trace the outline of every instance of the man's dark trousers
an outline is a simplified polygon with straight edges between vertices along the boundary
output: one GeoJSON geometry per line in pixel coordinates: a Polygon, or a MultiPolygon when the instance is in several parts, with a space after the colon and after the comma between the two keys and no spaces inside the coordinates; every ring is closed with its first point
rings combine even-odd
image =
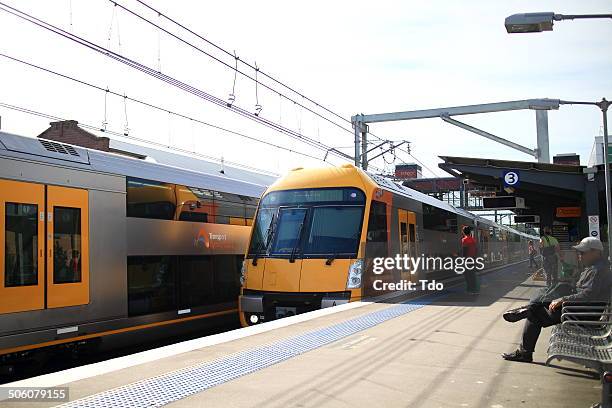
{"type": "Polygon", "coordinates": [[[523,330],[522,347],[526,352],[533,352],[542,328],[558,324],[561,322],[561,307],[551,312],[548,308],[551,302],[545,302],[543,303],[538,303],[530,304],[529,308],[529,313],[523,330]]]}
{"type": "Polygon", "coordinates": [[[558,260],[556,255],[552,255],[554,256],[544,257],[543,262],[543,266],[546,276],[546,283],[548,287],[556,285],[558,278],[558,260]]]}

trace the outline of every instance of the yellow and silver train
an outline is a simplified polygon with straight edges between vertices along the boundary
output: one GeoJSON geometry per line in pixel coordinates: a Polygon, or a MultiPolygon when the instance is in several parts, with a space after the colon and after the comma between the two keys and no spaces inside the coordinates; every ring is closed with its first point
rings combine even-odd
{"type": "Polygon", "coordinates": [[[240,288],[240,269],[257,203],[265,188],[260,174],[240,171],[241,181],[227,174],[195,172],[128,157],[40,139],[27,138],[0,132],[0,366],[42,347],[80,344],[97,339],[119,339],[121,334],[131,334],[140,342],[144,330],[150,338],[154,331],[175,334],[184,329],[219,324],[223,318],[237,322],[237,300],[240,288]]]}
{"type": "MultiPolygon", "coordinates": [[[[369,174],[351,165],[316,169],[297,168],[270,186],[260,200],[249,246],[242,269],[243,285],[239,302],[241,323],[245,326],[344,303],[372,296],[370,283],[373,258],[404,255],[414,258],[423,255],[433,257],[456,257],[461,255],[461,226],[473,226],[478,243],[478,249],[486,269],[527,258],[527,240],[537,238],[485,219],[379,176],[369,174]]],[[[393,281],[406,280],[416,282],[422,279],[441,279],[449,276],[449,272],[444,270],[419,271],[415,274],[395,269],[386,279],[393,281]]]]}

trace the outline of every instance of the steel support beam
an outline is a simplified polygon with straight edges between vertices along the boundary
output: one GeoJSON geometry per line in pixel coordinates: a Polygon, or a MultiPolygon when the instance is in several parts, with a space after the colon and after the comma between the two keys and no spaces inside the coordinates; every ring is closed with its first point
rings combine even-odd
{"type": "MultiPolygon", "coordinates": [[[[446,122],[484,137],[517,150],[530,155],[535,158],[539,158],[536,150],[528,148],[503,138],[497,136],[485,131],[464,123],[456,120],[442,114],[441,119],[446,122]]],[[[542,111],[545,113],[547,111],[542,111]]]]}
{"type": "Polygon", "coordinates": [[[549,143],[548,124],[548,112],[545,110],[541,110],[537,109],[536,112],[536,119],[537,141],[537,156],[538,162],[545,163],[550,163],[549,143]]]}
{"type": "Polygon", "coordinates": [[[359,122],[364,123],[372,123],[394,121],[419,119],[434,118],[444,115],[451,116],[507,111],[533,109],[536,110],[550,110],[559,108],[559,99],[553,99],[543,98],[504,102],[441,108],[411,111],[366,115],[360,114],[352,117],[353,123],[359,122]]]}

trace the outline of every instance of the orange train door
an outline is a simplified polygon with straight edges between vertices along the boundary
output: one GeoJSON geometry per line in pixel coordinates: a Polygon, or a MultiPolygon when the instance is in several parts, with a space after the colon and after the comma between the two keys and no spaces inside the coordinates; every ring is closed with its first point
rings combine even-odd
{"type": "MultiPolygon", "coordinates": [[[[401,209],[398,209],[399,237],[400,243],[399,248],[401,256],[407,255],[409,257],[414,259],[417,255],[416,240],[416,213],[401,209]]],[[[411,276],[415,276],[409,271],[402,271],[402,278],[405,279],[411,280],[411,276]]]]}
{"type": "Polygon", "coordinates": [[[86,190],[53,186],[47,186],[47,307],[52,308],[86,304],[89,303],[89,265],[88,194],[86,190]]]}
{"type": "Polygon", "coordinates": [[[44,185],[6,180],[0,180],[0,255],[0,313],[8,313],[41,309],[45,308],[44,289],[44,214],[45,208],[44,197],[44,185]]]}

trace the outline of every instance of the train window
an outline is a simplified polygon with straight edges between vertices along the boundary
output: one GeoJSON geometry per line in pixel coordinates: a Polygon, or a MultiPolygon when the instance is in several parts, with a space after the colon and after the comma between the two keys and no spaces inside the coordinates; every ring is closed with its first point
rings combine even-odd
{"type": "Polygon", "coordinates": [[[368,226],[367,237],[367,242],[373,242],[386,243],[388,239],[387,216],[386,204],[378,201],[372,201],[371,203],[368,226]]]}
{"type": "Polygon", "coordinates": [[[277,255],[286,255],[291,254],[298,245],[300,237],[304,224],[307,212],[307,209],[299,208],[282,208],[279,210],[278,221],[274,237],[274,241],[270,252],[277,255]]]}
{"type": "Polygon", "coordinates": [[[245,218],[248,219],[252,219],[254,218],[257,206],[256,202],[255,204],[247,204],[245,207],[245,218]]]}
{"type": "Polygon", "coordinates": [[[203,223],[209,222],[208,214],[207,213],[203,213],[192,211],[181,210],[179,218],[180,221],[203,222],[205,222],[203,223]]]}
{"type": "Polygon", "coordinates": [[[264,208],[260,208],[257,215],[257,219],[253,230],[250,247],[248,252],[250,255],[255,254],[259,255],[265,253],[268,245],[272,230],[272,221],[274,218],[276,213],[276,209],[264,208]]]}
{"type": "Polygon", "coordinates": [[[457,214],[450,212],[428,204],[423,204],[423,227],[424,229],[454,233],[458,232],[457,225],[457,214]]]}
{"type": "Polygon", "coordinates": [[[215,289],[212,260],[210,256],[178,256],[179,286],[179,291],[180,297],[179,304],[181,309],[205,305],[214,303],[215,289]]]}
{"type": "Polygon", "coordinates": [[[81,282],[81,209],[77,208],[63,207],[55,206],[53,210],[53,284],[71,283],[81,282]]]}
{"type": "Polygon", "coordinates": [[[128,315],[133,316],[175,310],[177,305],[176,292],[176,278],[171,256],[154,256],[144,257],[137,256],[128,258],[128,315]]]}
{"type": "Polygon", "coordinates": [[[159,219],[174,219],[176,207],[176,201],[174,185],[155,181],[133,178],[127,178],[127,217],[133,217],[159,219]]]}
{"type": "Polygon", "coordinates": [[[213,198],[213,191],[199,188],[183,186],[177,186],[177,200],[179,208],[179,221],[206,222],[215,222],[214,216],[215,210],[213,198]]]}
{"type": "Polygon", "coordinates": [[[313,207],[313,211],[310,231],[303,252],[306,254],[349,254],[354,255],[357,251],[360,238],[361,227],[363,215],[363,206],[326,206],[324,207],[313,207]]]}
{"type": "Polygon", "coordinates": [[[215,192],[214,200],[217,217],[216,223],[240,225],[245,225],[245,206],[244,201],[240,196],[233,194],[221,192],[215,192]]]}
{"type": "Polygon", "coordinates": [[[38,206],[33,204],[26,204],[5,202],[5,287],[37,285],[38,281],[38,226],[37,222],[38,206]]]}

